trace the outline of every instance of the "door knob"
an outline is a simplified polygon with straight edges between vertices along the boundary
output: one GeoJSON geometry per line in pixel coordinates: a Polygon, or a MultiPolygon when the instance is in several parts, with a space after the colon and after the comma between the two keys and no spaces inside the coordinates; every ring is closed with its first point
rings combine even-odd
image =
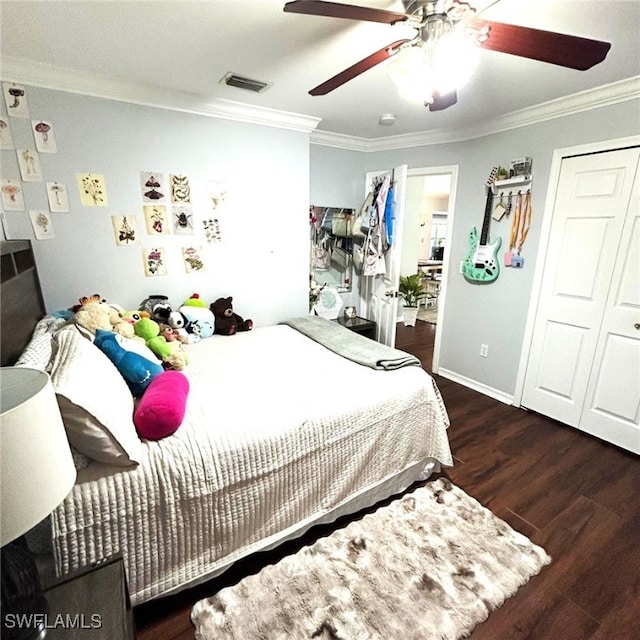
{"type": "Polygon", "coordinates": [[[636,330],[640,330],[640,323],[636,323],[635,322],[634,327],[636,330]]]}
{"type": "Polygon", "coordinates": [[[385,296],[388,297],[393,297],[395,296],[395,292],[391,289],[385,292],[385,296]]]}

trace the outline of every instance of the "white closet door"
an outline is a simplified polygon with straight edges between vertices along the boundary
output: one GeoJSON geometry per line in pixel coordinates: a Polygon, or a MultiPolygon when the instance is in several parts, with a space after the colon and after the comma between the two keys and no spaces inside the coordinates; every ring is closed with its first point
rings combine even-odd
{"type": "Polygon", "coordinates": [[[640,164],[637,171],[616,261],[610,291],[605,310],[580,424],[581,429],[636,453],[640,452],[640,164]]]}
{"type": "MultiPolygon", "coordinates": [[[[579,426],[605,311],[638,162],[638,148],[563,159],[554,208],[546,260],[522,399],[522,405],[573,426],[579,426]]],[[[630,373],[619,371],[620,378],[630,373]]]]}

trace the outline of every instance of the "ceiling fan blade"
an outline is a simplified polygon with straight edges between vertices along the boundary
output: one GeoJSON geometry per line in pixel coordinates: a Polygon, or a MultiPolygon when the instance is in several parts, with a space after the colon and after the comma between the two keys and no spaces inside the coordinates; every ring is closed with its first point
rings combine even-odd
{"type": "Polygon", "coordinates": [[[457,103],[457,94],[456,89],[450,92],[445,94],[441,94],[435,93],[433,97],[433,102],[428,105],[429,111],[440,111],[452,106],[457,103]]]}
{"type": "Polygon", "coordinates": [[[334,76],[328,80],[309,91],[311,96],[325,95],[366,71],[393,56],[402,45],[411,41],[408,39],[403,39],[395,42],[377,51],[360,61],[334,76]]]}
{"type": "Polygon", "coordinates": [[[606,42],[525,27],[484,20],[474,22],[474,26],[489,27],[489,34],[487,40],[480,45],[484,48],[549,63],[578,70],[587,70],[604,60],[612,44],[606,42]]]}
{"type": "Polygon", "coordinates": [[[406,14],[400,13],[385,10],[331,2],[320,0],[293,0],[285,4],[283,11],[302,14],[341,18],[366,21],[378,22],[392,25],[392,24],[405,21],[411,17],[406,14]]]}

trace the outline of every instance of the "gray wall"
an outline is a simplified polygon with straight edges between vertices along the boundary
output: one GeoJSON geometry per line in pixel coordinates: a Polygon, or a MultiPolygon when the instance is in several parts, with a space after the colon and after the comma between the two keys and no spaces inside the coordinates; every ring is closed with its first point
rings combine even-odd
{"type": "MultiPolygon", "coordinates": [[[[360,209],[365,195],[365,177],[364,173],[365,155],[361,152],[311,144],[310,149],[310,204],[317,206],[330,206],[360,209]]],[[[359,297],[359,289],[360,279],[354,269],[352,291],[341,295],[344,305],[355,305],[359,311],[363,303],[359,297]]]]}
{"type": "MultiPolygon", "coordinates": [[[[450,165],[458,165],[459,171],[452,237],[447,240],[447,250],[451,256],[445,317],[438,329],[441,334],[440,368],[481,384],[508,396],[514,392],[528,309],[553,150],[593,142],[639,134],[640,101],[634,100],[468,141],[362,154],[364,165],[360,174],[363,183],[366,171],[380,170],[406,163],[411,168],[450,165]],[[509,160],[526,156],[533,157],[532,224],[524,249],[525,267],[520,270],[504,268],[498,280],[488,286],[469,284],[458,271],[459,264],[468,251],[468,232],[472,226],[481,226],[485,202],[485,182],[492,165],[508,165],[509,160]],[[489,358],[480,358],[480,343],[489,344],[489,358]]],[[[335,150],[335,163],[329,150],[311,145],[312,169],[312,189],[318,172],[326,173],[335,167],[343,152],[335,150]]],[[[503,237],[503,245],[507,243],[511,224],[505,218],[499,223],[492,222],[491,235],[503,237]]],[[[334,171],[336,182],[340,179],[341,172],[334,171]]],[[[354,177],[349,174],[347,181],[349,188],[354,177]]]]}
{"type": "MultiPolygon", "coordinates": [[[[70,194],[71,213],[52,213],[55,239],[33,241],[47,310],[51,312],[74,304],[80,296],[97,293],[128,308],[135,308],[150,293],[165,293],[176,308],[195,291],[208,303],[221,296],[233,295],[236,312],[245,317],[252,317],[257,325],[269,325],[286,317],[307,313],[307,210],[309,199],[309,134],[117,102],[58,91],[27,87],[31,118],[52,120],[59,153],[40,155],[44,181],[64,181],[70,194]],[[190,178],[194,204],[195,236],[148,236],[145,230],[139,181],[140,171],[186,174],[190,178]],[[228,189],[224,206],[216,211],[221,223],[222,243],[207,244],[201,220],[212,215],[205,183],[212,180],[223,182],[228,189]],[[103,173],[107,184],[108,207],[82,207],[76,183],[76,173],[103,173]],[[110,215],[136,215],[141,245],[116,247],[110,215]],[[167,249],[169,274],[149,279],[143,272],[142,247],[161,245],[167,249]],[[205,272],[186,274],[180,248],[189,243],[201,244],[206,261],[205,272]]],[[[34,238],[26,212],[5,212],[7,238],[34,238]]],[[[44,182],[23,183],[27,209],[48,209],[44,182]]],[[[16,148],[34,147],[29,120],[9,118],[16,148]]],[[[15,151],[2,150],[2,177],[21,179],[15,151]]]]}

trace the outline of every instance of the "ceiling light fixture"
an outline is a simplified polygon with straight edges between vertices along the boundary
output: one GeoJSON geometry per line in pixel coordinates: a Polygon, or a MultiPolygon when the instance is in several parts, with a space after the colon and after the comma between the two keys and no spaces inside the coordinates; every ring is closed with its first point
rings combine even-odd
{"type": "Polygon", "coordinates": [[[394,124],[396,120],[396,115],[392,114],[382,114],[379,119],[379,124],[385,126],[390,126],[394,124]]]}
{"type": "Polygon", "coordinates": [[[428,17],[425,24],[421,29],[420,37],[401,47],[388,66],[389,75],[397,87],[402,97],[426,105],[433,103],[435,97],[445,95],[462,87],[473,76],[478,60],[478,46],[476,40],[467,36],[463,31],[454,27],[454,23],[444,14],[437,14],[428,17]]]}

